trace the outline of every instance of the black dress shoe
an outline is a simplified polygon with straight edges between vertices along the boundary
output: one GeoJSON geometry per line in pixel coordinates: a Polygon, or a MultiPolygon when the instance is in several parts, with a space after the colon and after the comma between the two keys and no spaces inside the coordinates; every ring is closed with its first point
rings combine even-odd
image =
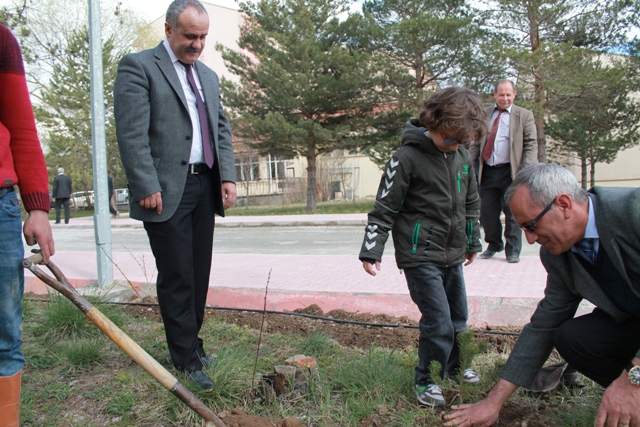
{"type": "Polygon", "coordinates": [[[211,366],[211,361],[209,357],[207,356],[202,356],[201,359],[201,361],[203,365],[203,367],[208,368],[211,366]]]}
{"type": "Polygon", "coordinates": [[[507,256],[507,259],[508,263],[519,263],[520,261],[520,259],[518,255],[509,255],[511,256],[507,256]]]}
{"type": "Polygon", "coordinates": [[[208,368],[217,363],[217,358],[216,354],[212,354],[211,356],[202,356],[201,359],[202,363],[205,368],[208,368]]]}
{"type": "Polygon", "coordinates": [[[198,370],[188,374],[188,375],[191,380],[201,389],[204,391],[211,391],[216,385],[204,374],[202,370],[198,370]]]}
{"type": "Polygon", "coordinates": [[[493,257],[493,256],[498,252],[487,249],[487,250],[480,254],[479,257],[484,259],[488,259],[493,257]]]}

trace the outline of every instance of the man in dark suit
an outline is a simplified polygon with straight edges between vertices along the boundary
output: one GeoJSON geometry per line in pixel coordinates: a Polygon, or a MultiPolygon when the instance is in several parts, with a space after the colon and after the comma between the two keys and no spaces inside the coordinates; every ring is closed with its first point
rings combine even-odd
{"type": "Polygon", "coordinates": [[[514,84],[508,80],[499,80],[495,87],[494,94],[495,104],[485,110],[489,132],[486,138],[479,144],[472,144],[469,149],[473,162],[479,165],[477,171],[481,201],[480,220],[488,247],[479,257],[484,258],[491,258],[498,252],[505,250],[507,261],[511,263],[518,263],[522,245],[522,233],[515,222],[507,204],[504,200],[504,194],[519,170],[530,164],[537,163],[537,134],[532,111],[513,105],[517,93],[514,84]],[[504,245],[502,238],[502,224],[500,218],[501,211],[505,214],[504,245]]]}
{"type": "Polygon", "coordinates": [[[571,366],[606,388],[595,421],[595,426],[640,426],[640,188],[593,188],[588,193],[582,189],[573,175],[561,166],[549,164],[535,164],[523,169],[516,177],[506,196],[514,216],[530,243],[537,242],[541,245],[540,257],[548,275],[545,293],[529,323],[524,328],[501,374],[501,379],[485,399],[475,404],[452,408],[456,411],[447,417],[450,421],[447,425],[490,425],[496,421],[502,405],[519,386],[529,387],[554,347],[571,366]],[[574,318],[578,306],[584,298],[596,306],[592,313],[574,318]]]}
{"type": "Polygon", "coordinates": [[[72,192],[72,182],[69,176],[64,175],[64,170],[61,166],[58,170],[58,174],[53,180],[52,199],[55,203],[56,217],[55,225],[60,223],[60,212],[62,207],[64,206],[65,224],[69,224],[70,214],[69,200],[72,192]]]}
{"type": "Polygon", "coordinates": [[[215,72],[197,60],[204,47],[209,28],[209,18],[203,5],[198,0],[175,0],[167,10],[165,28],[166,39],[156,48],[124,56],[119,65],[114,91],[115,115],[118,143],[130,190],[130,216],[144,222],[158,270],[157,293],[172,362],[177,369],[190,375],[197,385],[204,389],[211,389],[215,384],[202,372],[209,362],[199,334],[203,319],[210,274],[215,214],[224,216],[224,210],[235,203],[236,195],[234,158],[229,123],[222,110],[218,78],[215,72]]]}

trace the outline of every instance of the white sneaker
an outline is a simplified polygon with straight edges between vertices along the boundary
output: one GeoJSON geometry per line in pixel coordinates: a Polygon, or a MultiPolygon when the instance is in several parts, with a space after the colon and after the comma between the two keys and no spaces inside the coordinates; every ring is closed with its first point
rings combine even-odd
{"type": "Polygon", "coordinates": [[[463,382],[472,384],[479,383],[481,380],[479,376],[471,369],[473,368],[466,368],[463,374],[463,382]]]}
{"type": "Polygon", "coordinates": [[[441,388],[435,383],[431,383],[426,385],[420,385],[414,384],[414,388],[416,395],[417,400],[422,404],[430,406],[441,407],[445,406],[445,402],[441,388]]]}

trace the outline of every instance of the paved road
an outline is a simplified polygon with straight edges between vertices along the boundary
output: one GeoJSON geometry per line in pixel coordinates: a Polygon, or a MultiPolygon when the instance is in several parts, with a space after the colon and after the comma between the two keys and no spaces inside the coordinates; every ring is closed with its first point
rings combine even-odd
{"type": "MultiPolygon", "coordinates": [[[[363,226],[298,226],[273,227],[221,227],[215,231],[214,254],[288,254],[311,255],[356,255],[360,248],[363,226]]],[[[57,251],[96,251],[93,228],[71,228],[57,227],[53,230],[57,251]]],[[[146,232],[141,228],[112,228],[112,252],[151,252],[146,232]]],[[[391,244],[389,253],[394,252],[391,244]]]]}
{"type": "MultiPolygon", "coordinates": [[[[284,254],[307,255],[349,255],[356,256],[359,251],[362,240],[363,226],[262,226],[260,227],[220,227],[215,231],[214,254],[264,254],[269,255],[284,254]]],[[[69,228],[58,226],[53,229],[57,251],[96,251],[93,228],[69,228]]],[[[112,252],[151,252],[145,230],[137,227],[113,227],[112,232],[112,252]]],[[[522,256],[536,256],[538,252],[538,245],[528,245],[524,244],[522,256]]],[[[385,250],[385,255],[389,256],[395,252],[390,238],[385,250]]]]}

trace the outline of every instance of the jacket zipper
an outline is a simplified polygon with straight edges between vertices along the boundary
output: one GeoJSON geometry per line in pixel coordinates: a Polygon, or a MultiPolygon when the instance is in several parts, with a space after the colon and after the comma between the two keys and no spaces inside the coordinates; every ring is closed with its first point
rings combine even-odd
{"type": "MultiPolygon", "coordinates": [[[[448,158],[447,153],[443,153],[445,162],[448,172],[447,176],[449,177],[451,189],[452,200],[451,223],[451,227],[447,239],[445,249],[445,266],[449,266],[449,260],[450,256],[449,249],[452,236],[454,231],[455,223],[455,211],[456,205],[455,188],[455,184],[451,178],[452,174],[451,167],[448,158]]],[[[459,178],[458,181],[459,184],[459,178]]]]}
{"type": "Polygon", "coordinates": [[[457,187],[458,193],[461,193],[461,175],[460,171],[457,171],[457,187]]]}
{"type": "Polygon", "coordinates": [[[411,252],[414,256],[417,252],[417,248],[419,239],[419,234],[421,226],[419,222],[415,224],[414,229],[412,235],[412,250],[411,252]]]}

